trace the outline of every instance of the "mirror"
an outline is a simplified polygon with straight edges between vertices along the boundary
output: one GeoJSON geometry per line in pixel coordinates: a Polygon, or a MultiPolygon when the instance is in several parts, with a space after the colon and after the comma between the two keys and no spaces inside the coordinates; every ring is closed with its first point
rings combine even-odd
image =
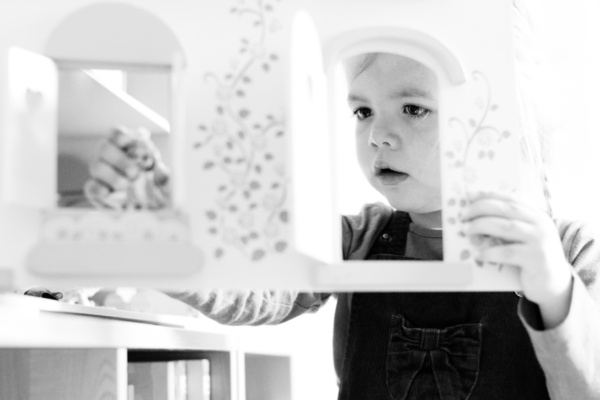
{"type": "MultiPolygon", "coordinates": [[[[66,207],[89,208],[93,206],[84,195],[84,187],[91,178],[89,166],[98,159],[102,146],[108,141],[111,134],[118,127],[145,130],[149,135],[150,139],[162,156],[163,161],[169,170],[171,169],[170,133],[171,71],[169,66],[95,65],[78,65],[74,63],[59,63],[58,120],[58,168],[57,179],[58,207],[66,207]]],[[[133,192],[131,198],[124,206],[129,209],[135,207],[134,195],[136,186],[145,177],[141,176],[131,182],[127,190],[133,192]]]]}
{"type": "MultiPolygon", "coordinates": [[[[79,9],[64,19],[49,36],[45,50],[46,59],[51,59],[58,69],[57,151],[52,152],[58,172],[54,192],[60,194],[52,204],[44,204],[38,240],[28,254],[27,265],[30,272],[44,276],[72,277],[93,276],[145,277],[186,276],[199,270],[203,263],[203,254],[192,242],[189,215],[180,196],[170,195],[175,191],[182,168],[167,169],[182,151],[185,139],[182,119],[184,63],[182,47],[172,31],[161,19],[143,9],[124,4],[100,3],[79,9]],[[100,197],[101,204],[94,199],[94,206],[103,212],[91,212],[91,205],[82,191],[89,191],[89,164],[94,160],[120,177],[122,185],[107,194],[122,196],[118,198],[100,197]],[[102,149],[106,144],[127,160],[125,167],[136,166],[135,174],[129,172],[107,158],[102,149]],[[140,202],[143,196],[153,201],[164,193],[150,192],[151,187],[157,187],[159,165],[162,173],[162,187],[167,194],[163,203],[140,202]],[[133,140],[123,141],[124,132],[131,133],[133,140]]],[[[103,185],[96,176],[92,182],[98,187],[103,185]]]]}
{"type": "MultiPolygon", "coordinates": [[[[174,96],[173,82],[178,60],[183,52],[177,39],[169,28],[159,19],[145,10],[124,4],[100,3],[79,10],[63,21],[49,38],[45,53],[54,60],[59,70],[57,178],[57,207],[90,208],[94,207],[131,210],[136,209],[164,209],[170,206],[166,189],[160,193],[161,200],[145,199],[152,196],[148,174],[142,173],[133,178],[117,168],[111,169],[129,181],[125,189],[120,188],[111,194],[109,200],[92,204],[84,193],[84,187],[90,179],[90,165],[102,158],[103,147],[117,129],[143,134],[158,151],[167,170],[171,171],[173,144],[171,132],[174,96]]],[[[97,186],[106,182],[94,182],[97,186]]]]}

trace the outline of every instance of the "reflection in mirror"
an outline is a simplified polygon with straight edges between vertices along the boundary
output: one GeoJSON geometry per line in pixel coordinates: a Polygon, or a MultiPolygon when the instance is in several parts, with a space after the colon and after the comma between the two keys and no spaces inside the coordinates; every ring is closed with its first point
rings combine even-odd
{"type": "MultiPolygon", "coordinates": [[[[117,64],[59,63],[58,142],[58,206],[85,208],[96,206],[84,192],[84,187],[90,184],[90,169],[99,159],[114,168],[127,181],[118,193],[111,194],[100,206],[104,208],[149,209],[163,208],[167,202],[150,199],[142,181],[148,179],[147,173],[141,173],[134,176],[119,168],[105,149],[111,142],[126,154],[128,149],[123,143],[116,143],[114,135],[117,129],[137,134],[142,131],[144,137],[140,144],[145,146],[147,139],[155,147],[166,168],[170,167],[169,134],[170,130],[171,76],[170,66],[117,64]],[[124,199],[113,198],[116,196],[128,196],[124,199]]],[[[113,186],[113,181],[101,182],[94,183],[113,186]]]]}
{"type": "Polygon", "coordinates": [[[61,22],[49,36],[44,53],[55,61],[59,69],[58,140],[58,207],[92,207],[115,210],[130,209],[157,209],[169,206],[169,196],[165,186],[169,179],[169,164],[174,145],[170,127],[178,124],[173,121],[174,105],[181,96],[178,89],[170,87],[174,79],[181,76],[185,61],[182,47],[170,27],[159,17],[141,7],[110,2],[100,2],[76,10],[61,22]],[[140,172],[135,170],[135,162],[142,164],[140,172]],[[149,183],[158,180],[160,185],[144,184],[149,183]],[[158,173],[152,165],[159,166],[158,173]],[[106,146],[107,141],[115,146],[106,146]]]}
{"type": "Polygon", "coordinates": [[[401,55],[385,53],[366,53],[344,59],[337,66],[333,85],[335,98],[334,121],[336,140],[339,202],[338,209],[342,214],[356,215],[365,204],[382,202],[396,210],[408,213],[412,221],[409,231],[409,245],[416,239],[417,247],[407,248],[407,255],[416,258],[434,260],[443,260],[441,231],[442,225],[441,177],[439,148],[438,103],[438,81],[435,72],[421,63],[401,55]]]}

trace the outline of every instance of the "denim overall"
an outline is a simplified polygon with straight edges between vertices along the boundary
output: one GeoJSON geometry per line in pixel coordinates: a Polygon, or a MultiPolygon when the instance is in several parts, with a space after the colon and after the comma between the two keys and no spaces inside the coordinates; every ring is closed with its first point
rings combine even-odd
{"type": "MultiPolygon", "coordinates": [[[[549,398],[544,374],[536,358],[530,339],[517,314],[518,296],[513,292],[465,293],[359,293],[339,295],[334,336],[338,345],[334,351],[344,351],[339,398],[344,400],[413,399],[439,400],[517,400],[521,399],[542,400],[549,398]],[[349,319],[349,325],[341,326],[339,319],[349,319]],[[347,312],[351,300],[350,315],[340,315],[347,312]]],[[[410,219],[406,213],[396,212],[371,248],[368,260],[403,260],[410,219]]]]}

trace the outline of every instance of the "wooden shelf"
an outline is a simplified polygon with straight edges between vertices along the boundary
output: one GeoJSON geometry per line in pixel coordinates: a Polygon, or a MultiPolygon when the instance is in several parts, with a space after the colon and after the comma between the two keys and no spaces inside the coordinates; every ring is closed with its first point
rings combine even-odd
{"type": "Polygon", "coordinates": [[[0,332],[0,399],[61,400],[98,399],[128,400],[131,388],[128,384],[128,364],[144,362],[167,363],[171,361],[208,360],[210,365],[211,400],[282,400],[291,399],[290,357],[279,355],[246,353],[240,346],[241,342],[236,335],[203,331],[199,320],[190,317],[168,316],[73,305],[51,300],[12,294],[0,295],[0,313],[4,327],[0,332]],[[246,375],[246,361],[249,367],[246,375]]]}
{"type": "Polygon", "coordinates": [[[12,328],[0,330],[0,347],[32,347],[103,348],[162,349],[166,346],[171,349],[238,351],[237,336],[218,333],[201,331],[200,324],[192,318],[185,317],[157,315],[127,311],[72,305],[56,301],[27,296],[9,295],[0,295],[0,314],[5,325],[12,328]]]}

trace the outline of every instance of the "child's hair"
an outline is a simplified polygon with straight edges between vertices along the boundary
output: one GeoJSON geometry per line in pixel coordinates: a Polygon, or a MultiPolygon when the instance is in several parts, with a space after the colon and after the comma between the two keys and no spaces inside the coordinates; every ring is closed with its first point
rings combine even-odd
{"type": "MultiPolygon", "coordinates": [[[[522,158],[531,170],[533,177],[539,184],[539,190],[536,194],[544,198],[546,210],[552,216],[551,199],[548,179],[546,171],[546,163],[548,158],[549,146],[548,133],[544,130],[541,116],[544,112],[541,108],[543,100],[539,93],[540,81],[543,66],[536,37],[534,33],[534,24],[526,0],[512,0],[512,19],[514,39],[515,63],[515,73],[517,97],[517,104],[520,133],[520,145],[522,158]]],[[[367,53],[362,56],[359,64],[355,65],[352,72],[354,77],[358,76],[374,62],[379,53],[367,53]]]]}

